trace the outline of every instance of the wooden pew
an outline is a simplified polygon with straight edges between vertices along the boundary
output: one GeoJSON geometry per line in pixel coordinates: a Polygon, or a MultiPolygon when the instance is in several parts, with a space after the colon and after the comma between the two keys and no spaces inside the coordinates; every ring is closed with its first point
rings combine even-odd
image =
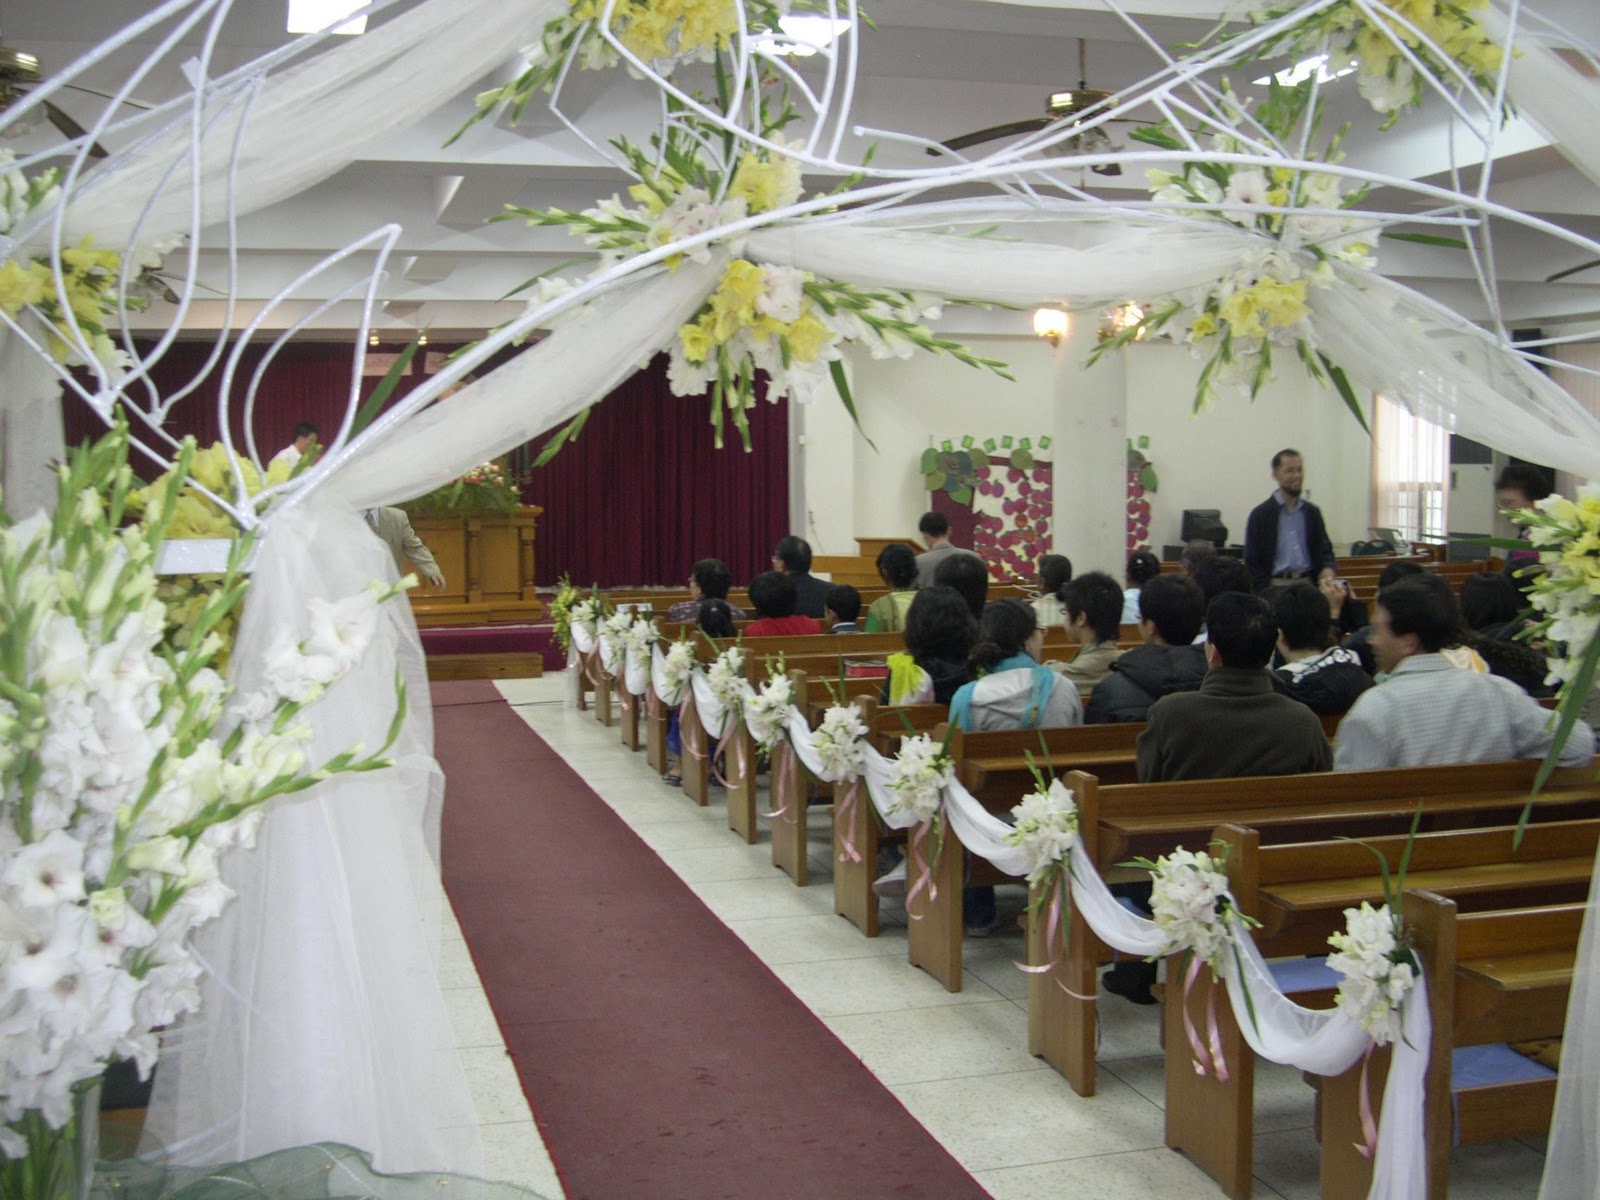
{"type": "MultiPolygon", "coordinates": [[[[1082,771],[1069,772],[1066,782],[1077,803],[1083,851],[1101,874],[1136,854],[1154,857],[1177,848],[1204,846],[1218,825],[1236,823],[1256,828],[1268,844],[1332,837],[1353,829],[1375,836],[1405,832],[1421,805],[1424,831],[1514,823],[1527,802],[1539,763],[1530,761],[1101,787],[1094,777],[1082,771]]],[[[1030,933],[1030,961],[1054,967],[1030,979],[1030,1049],[1056,1067],[1080,1095],[1093,1095],[1096,1085],[1094,1000],[1098,988],[1097,965],[1110,956],[1074,908],[1067,919],[1067,947],[1057,959],[1030,933]]],[[[1535,821],[1600,817],[1600,789],[1591,766],[1557,770],[1532,807],[1535,821]]]]}
{"type": "MultiPolygon", "coordinates": [[[[843,806],[843,785],[834,786],[834,911],[855,925],[867,938],[879,935],[879,898],[871,886],[877,878],[879,850],[887,841],[904,841],[904,833],[887,834],[863,785],[854,805],[843,806]]],[[[868,741],[880,753],[891,757],[897,752],[900,740],[911,733],[931,732],[946,720],[948,713],[945,705],[881,706],[872,700],[859,703],[869,732],[868,741]]]]}
{"type": "MultiPolygon", "coordinates": [[[[1223,988],[1204,970],[1185,996],[1177,955],[1168,960],[1168,983],[1163,1015],[1166,1047],[1166,1142],[1205,1170],[1233,1200],[1250,1200],[1253,1175],[1253,1056],[1239,1029],[1240,1014],[1233,1012],[1223,988]],[[1217,1042],[1230,1071],[1226,1081],[1194,1071],[1185,1048],[1184,1011],[1200,1023],[1213,1003],[1217,1017],[1217,1042]]],[[[1405,834],[1367,838],[1360,842],[1342,839],[1262,846],[1260,831],[1231,823],[1217,828],[1211,842],[1225,846],[1230,887],[1241,911],[1262,922],[1253,935],[1264,958],[1328,954],[1327,936],[1344,928],[1343,911],[1366,902],[1376,907],[1385,901],[1378,854],[1393,876],[1411,840],[1405,834]]],[[[1600,834],[1600,818],[1530,824],[1520,847],[1513,849],[1515,825],[1420,834],[1413,841],[1407,883],[1448,897],[1468,909],[1579,902],[1586,898],[1600,834]]],[[[1324,986],[1295,998],[1306,1007],[1331,1006],[1335,981],[1329,977],[1324,986]]]]}
{"type": "MultiPolygon", "coordinates": [[[[1462,1145],[1547,1133],[1556,1093],[1556,1073],[1518,1061],[1515,1079],[1464,1089],[1452,1086],[1457,1048],[1561,1036],[1586,904],[1576,902],[1461,914],[1452,900],[1421,889],[1406,892],[1403,915],[1427,982],[1432,1029],[1426,1083],[1424,1147],[1428,1163],[1428,1200],[1447,1200],[1450,1158],[1457,1131],[1462,1145]]],[[[1325,1200],[1365,1197],[1370,1183],[1372,1162],[1359,1153],[1360,1065],[1345,1074],[1322,1082],[1318,1127],[1322,1146],[1321,1195],[1325,1200]]],[[[1368,1076],[1384,1079],[1390,1052],[1374,1053],[1368,1076]]],[[[1381,1111],[1382,1091],[1375,1085],[1370,1100],[1375,1119],[1381,1111]]]]}

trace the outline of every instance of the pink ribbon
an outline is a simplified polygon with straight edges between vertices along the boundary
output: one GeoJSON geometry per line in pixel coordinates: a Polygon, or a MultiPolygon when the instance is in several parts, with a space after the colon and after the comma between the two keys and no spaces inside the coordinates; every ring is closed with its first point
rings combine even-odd
{"type": "Polygon", "coordinates": [[[862,858],[854,843],[853,826],[856,806],[859,800],[860,777],[851,780],[839,800],[835,816],[836,828],[842,829],[843,852],[838,855],[838,861],[845,862],[862,863],[862,858]]]}
{"type": "Polygon", "coordinates": [[[797,754],[785,743],[781,743],[773,749],[773,757],[782,754],[783,760],[779,771],[782,777],[782,785],[777,789],[789,797],[781,809],[765,814],[768,819],[783,819],[792,824],[797,820],[797,815],[791,812],[793,798],[797,797],[799,787],[797,754]]]}
{"type": "Polygon", "coordinates": [[[906,897],[908,913],[914,921],[922,919],[922,915],[910,912],[912,902],[923,890],[927,890],[930,903],[936,900],[938,895],[932,872],[932,863],[928,860],[926,844],[931,828],[931,822],[926,822],[913,829],[908,847],[911,865],[912,885],[906,897]]]}
{"type": "Polygon", "coordinates": [[[736,737],[739,729],[739,721],[736,715],[730,714],[725,717],[724,733],[716,748],[717,759],[712,762],[712,773],[717,782],[725,788],[732,786],[717,767],[717,760],[721,760],[731,741],[739,770],[737,775],[748,782],[749,772],[748,762],[745,757],[745,739],[736,737]]]}
{"type": "Polygon", "coordinates": [[[1362,1071],[1359,1083],[1359,1111],[1364,1141],[1354,1146],[1363,1157],[1370,1159],[1374,1156],[1377,1147],[1378,1131],[1371,1103],[1369,1081],[1369,1065],[1376,1043],[1369,1043],[1363,1057],[1362,1071]]]}
{"type": "Polygon", "coordinates": [[[1198,955],[1191,953],[1190,961],[1185,976],[1181,1003],[1185,1033],[1191,1047],[1192,1063],[1197,1074],[1204,1076],[1208,1074],[1208,1054],[1206,1046],[1201,1040],[1197,1029],[1192,1020],[1189,1009],[1189,1000],[1191,991],[1203,962],[1198,955]]]}
{"type": "Polygon", "coordinates": [[[697,749],[691,742],[690,725],[696,723],[687,720],[687,710],[691,699],[687,689],[684,698],[678,707],[680,744],[683,750],[687,751],[697,762],[704,762],[707,756],[704,748],[705,736],[703,725],[698,733],[694,735],[694,741],[703,744],[697,749]]]}
{"type": "Polygon", "coordinates": [[[1027,974],[1047,974],[1060,964],[1062,956],[1057,934],[1061,924],[1064,902],[1064,880],[1062,874],[1058,873],[1044,904],[1045,921],[1044,944],[1049,959],[1042,965],[1035,966],[1017,962],[1016,966],[1027,974]]]}
{"type": "Polygon", "coordinates": [[[1213,984],[1208,992],[1207,1005],[1207,1024],[1213,1070],[1218,1081],[1226,1083],[1229,1078],[1229,1071],[1225,1059],[1217,1016],[1217,996],[1219,989],[1214,979],[1213,984]]]}

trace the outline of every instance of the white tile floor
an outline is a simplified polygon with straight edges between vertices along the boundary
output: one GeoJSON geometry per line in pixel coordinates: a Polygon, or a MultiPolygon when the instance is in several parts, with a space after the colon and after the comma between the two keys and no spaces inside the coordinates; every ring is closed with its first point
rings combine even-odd
{"type": "MultiPolygon", "coordinates": [[[[501,683],[501,691],[527,721],[862,1061],[998,1200],[1111,1200],[1126,1196],[1221,1196],[1209,1178],[1163,1144],[1163,1095],[1156,1008],[1139,1008],[1109,997],[1103,1005],[1099,1095],[1078,1098],[1058,1074],[1026,1050],[1026,979],[1011,963],[1024,952],[1020,936],[966,942],[964,991],[954,995],[906,962],[903,910],[887,905],[880,938],[867,940],[833,911],[827,823],[812,822],[811,885],[799,890],[771,864],[768,842],[747,847],[728,830],[719,792],[705,810],[660,782],[640,755],[621,749],[617,730],[561,706],[560,676],[501,683]]],[[[559,1187],[467,958],[457,949],[446,957],[447,982],[458,982],[452,1010],[482,1120],[489,1172],[559,1198],[559,1187]]],[[[1257,1072],[1257,1196],[1312,1200],[1317,1192],[1312,1092],[1293,1071],[1262,1063],[1257,1072]]],[[[1450,1195],[1473,1200],[1536,1193],[1542,1157],[1529,1145],[1511,1143],[1457,1152],[1450,1195]]]]}

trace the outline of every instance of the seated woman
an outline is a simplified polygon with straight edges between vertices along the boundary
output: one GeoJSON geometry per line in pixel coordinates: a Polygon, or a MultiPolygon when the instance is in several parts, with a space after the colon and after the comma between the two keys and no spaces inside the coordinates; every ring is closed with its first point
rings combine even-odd
{"type": "Polygon", "coordinates": [[[882,698],[891,705],[935,703],[948,704],[957,690],[970,679],[968,661],[978,631],[964,598],[952,587],[937,585],[918,591],[907,612],[904,637],[908,652],[888,655],[889,676],[882,698]]]}
{"type": "MultiPolygon", "coordinates": [[[[731,584],[732,577],[726,565],[720,559],[708,558],[695,562],[688,583],[690,599],[676,603],[669,608],[665,616],[668,621],[692,622],[697,620],[703,603],[711,599],[726,600],[731,584]]],[[[735,620],[743,620],[747,615],[734,605],[726,605],[735,620]]]]}
{"type": "Polygon", "coordinates": [[[906,626],[906,615],[917,594],[918,570],[912,548],[902,543],[890,543],[881,550],[876,560],[876,567],[883,582],[890,589],[888,594],[873,601],[868,610],[865,626],[866,633],[903,631],[906,626]]]}
{"type": "Polygon", "coordinates": [[[1466,578],[1461,584],[1460,605],[1462,620],[1467,629],[1463,641],[1481,656],[1492,673],[1512,680],[1532,696],[1543,697],[1553,693],[1546,681],[1548,666],[1545,656],[1518,636],[1529,625],[1522,615],[1526,606],[1523,594],[1505,573],[1481,572],[1466,578]]]}
{"type": "Polygon", "coordinates": [[[792,578],[779,572],[766,572],[755,576],[749,587],[750,601],[757,617],[744,628],[745,637],[816,635],[824,631],[815,618],[794,615],[798,597],[796,586],[792,578]]]}
{"type": "Polygon", "coordinates": [[[1048,554],[1039,558],[1038,571],[1041,593],[1032,603],[1037,615],[1040,626],[1046,630],[1063,627],[1065,615],[1063,590],[1073,577],[1072,563],[1065,555],[1048,554]]]}
{"type": "MultiPolygon", "coordinates": [[[[732,607],[724,599],[708,597],[699,605],[697,625],[706,636],[713,638],[734,638],[736,634],[732,607]]],[[[671,786],[682,786],[681,755],[682,751],[679,709],[675,707],[670,711],[666,740],[670,766],[661,778],[671,786]]]]}
{"type": "Polygon", "coordinates": [[[968,660],[976,681],[963,685],[952,698],[951,719],[965,731],[1047,728],[1082,724],[1083,709],[1077,688],[1039,662],[1044,635],[1032,606],[1022,600],[1002,599],[985,607],[978,640],[968,660]]]}

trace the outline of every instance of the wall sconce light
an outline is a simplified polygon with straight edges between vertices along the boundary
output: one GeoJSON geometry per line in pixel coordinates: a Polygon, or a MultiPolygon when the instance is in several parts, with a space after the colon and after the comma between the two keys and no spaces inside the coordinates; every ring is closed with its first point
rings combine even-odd
{"type": "Polygon", "coordinates": [[[428,336],[424,333],[419,333],[417,340],[419,346],[426,346],[428,343],[428,336]]]}
{"type": "MultiPolygon", "coordinates": [[[[1145,308],[1135,301],[1130,301],[1122,305],[1107,310],[1103,313],[1098,337],[1102,341],[1120,334],[1139,325],[1147,315],[1145,308]]],[[[1142,340],[1144,333],[1142,329],[1134,336],[1134,340],[1142,340]]]]}
{"type": "Polygon", "coordinates": [[[369,346],[376,347],[380,345],[380,338],[378,333],[374,332],[369,335],[369,346]]]}
{"type": "Polygon", "coordinates": [[[1059,345],[1059,340],[1068,334],[1070,326],[1068,313],[1058,309],[1042,308],[1035,311],[1033,318],[1033,327],[1036,335],[1050,341],[1053,347],[1059,345]]]}

